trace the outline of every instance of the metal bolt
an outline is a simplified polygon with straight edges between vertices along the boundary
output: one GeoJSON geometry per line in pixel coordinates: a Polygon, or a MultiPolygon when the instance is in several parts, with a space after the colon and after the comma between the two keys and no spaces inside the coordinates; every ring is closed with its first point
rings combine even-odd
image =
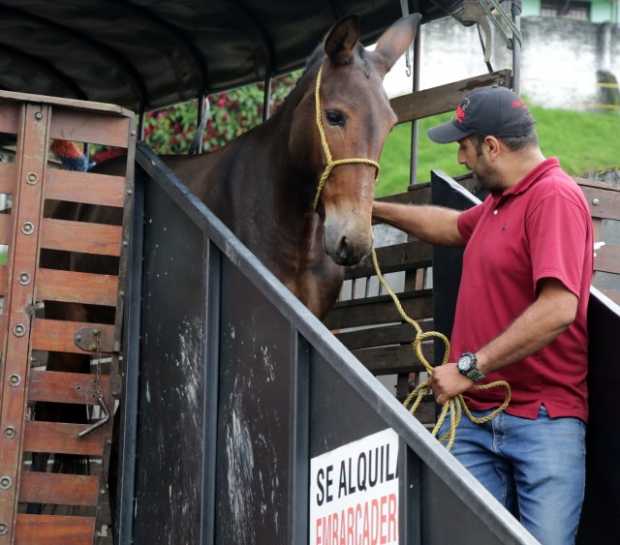
{"type": "Polygon", "coordinates": [[[599,205],[600,203],[600,199],[598,198],[593,198],[592,200],[592,204],[595,206],[599,205]]]}
{"type": "Polygon", "coordinates": [[[0,479],[0,489],[5,490],[9,489],[11,487],[12,481],[11,477],[7,475],[3,475],[0,479]]]}
{"type": "Polygon", "coordinates": [[[25,222],[22,227],[22,232],[26,235],[31,235],[34,231],[34,224],[31,222],[25,222]]]}
{"type": "Polygon", "coordinates": [[[130,134],[132,135],[130,136],[135,136],[137,134],[135,129],[131,130],[130,134]]]}
{"type": "Polygon", "coordinates": [[[131,189],[127,189],[127,193],[128,195],[132,195],[133,194],[133,190],[131,189]]]}
{"type": "Polygon", "coordinates": [[[19,323],[14,326],[14,330],[13,331],[15,336],[20,337],[24,336],[24,335],[26,331],[26,327],[21,323],[19,323]]]}
{"type": "Polygon", "coordinates": [[[34,116],[36,120],[41,120],[43,118],[43,114],[40,112],[35,112],[34,116]]]}
{"type": "Polygon", "coordinates": [[[18,386],[21,382],[21,378],[19,375],[15,373],[10,375],[9,380],[11,386],[18,386]]]}
{"type": "Polygon", "coordinates": [[[119,297],[121,297],[121,298],[125,296],[125,292],[122,290],[120,290],[119,293],[119,297]]]}
{"type": "Polygon", "coordinates": [[[37,183],[38,182],[38,178],[37,174],[33,172],[29,172],[27,175],[26,180],[28,184],[33,185],[37,183]]]}
{"type": "Polygon", "coordinates": [[[125,248],[126,247],[128,246],[128,242],[127,240],[123,240],[122,244],[125,248]]]}
{"type": "Polygon", "coordinates": [[[15,438],[16,434],[16,430],[15,428],[11,426],[7,426],[4,431],[4,435],[9,439],[11,439],[15,438]]]}
{"type": "Polygon", "coordinates": [[[6,535],[8,532],[8,527],[6,524],[2,523],[0,523],[0,535],[6,535]]]}
{"type": "Polygon", "coordinates": [[[19,283],[24,286],[29,284],[30,282],[30,274],[26,272],[22,272],[19,276],[19,283]]]}

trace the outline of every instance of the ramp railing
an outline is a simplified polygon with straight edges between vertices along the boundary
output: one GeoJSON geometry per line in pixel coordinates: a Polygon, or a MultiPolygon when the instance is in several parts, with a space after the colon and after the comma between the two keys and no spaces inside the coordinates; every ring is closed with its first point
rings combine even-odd
{"type": "Polygon", "coordinates": [[[505,544],[533,545],[537,543],[503,507],[418,423],[382,385],[144,145],[137,149],[135,239],[126,334],[127,357],[118,542],[160,544],[292,544],[331,545],[394,544],[456,545],[505,544]]]}

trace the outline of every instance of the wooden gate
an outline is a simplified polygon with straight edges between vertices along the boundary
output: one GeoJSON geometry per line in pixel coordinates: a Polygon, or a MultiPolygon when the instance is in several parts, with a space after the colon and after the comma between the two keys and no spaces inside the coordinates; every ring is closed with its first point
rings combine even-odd
{"type": "Polygon", "coordinates": [[[105,537],[108,517],[107,471],[115,397],[119,389],[118,367],[123,296],[124,252],[128,239],[123,227],[131,207],[135,132],[132,113],[117,107],[101,104],[14,93],[0,92],[0,133],[5,144],[15,138],[14,162],[0,163],[0,192],[10,204],[0,215],[0,242],[7,250],[0,269],[0,293],[3,297],[0,331],[2,358],[0,383],[0,545],[86,545],[94,542],[96,534],[105,537]],[[49,150],[52,140],[128,148],[129,156],[124,177],[63,170],[49,150]],[[86,205],[109,207],[120,219],[116,225],[89,222],[77,215],[86,205]],[[115,274],[99,274],[95,267],[77,267],[81,263],[97,263],[103,259],[115,269],[115,274]],[[99,323],[90,321],[91,316],[108,316],[99,323]],[[85,318],[76,322],[75,315],[85,318]]]}

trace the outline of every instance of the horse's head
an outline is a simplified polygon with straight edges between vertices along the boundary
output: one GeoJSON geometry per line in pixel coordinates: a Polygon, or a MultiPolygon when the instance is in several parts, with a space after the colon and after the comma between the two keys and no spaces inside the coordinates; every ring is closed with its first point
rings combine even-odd
{"type": "Polygon", "coordinates": [[[374,51],[366,51],[359,41],[360,34],[358,19],[351,16],[338,22],[328,33],[323,44],[323,53],[309,66],[307,76],[312,78],[295,109],[288,150],[298,163],[316,173],[317,189],[320,176],[328,163],[328,154],[335,161],[346,159],[364,159],[370,162],[352,162],[334,166],[319,194],[315,193],[318,212],[324,217],[325,249],[335,262],[342,265],[354,265],[368,254],[372,246],[371,214],[377,168],[370,163],[378,162],[385,139],[397,120],[382,84],[383,77],[414,39],[421,16],[416,14],[395,22],[380,38],[374,51]],[[319,101],[316,100],[317,76],[320,72],[319,101]],[[320,121],[316,119],[317,105],[320,121]],[[325,138],[321,144],[321,131],[325,138]]]}

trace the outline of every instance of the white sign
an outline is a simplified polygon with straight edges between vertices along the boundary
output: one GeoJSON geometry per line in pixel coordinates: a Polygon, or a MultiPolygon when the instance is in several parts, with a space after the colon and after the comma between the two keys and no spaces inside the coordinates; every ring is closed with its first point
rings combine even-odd
{"type": "Polygon", "coordinates": [[[399,545],[399,512],[397,464],[398,456],[398,435],[391,429],[387,429],[313,458],[310,465],[310,545],[399,545]]]}

